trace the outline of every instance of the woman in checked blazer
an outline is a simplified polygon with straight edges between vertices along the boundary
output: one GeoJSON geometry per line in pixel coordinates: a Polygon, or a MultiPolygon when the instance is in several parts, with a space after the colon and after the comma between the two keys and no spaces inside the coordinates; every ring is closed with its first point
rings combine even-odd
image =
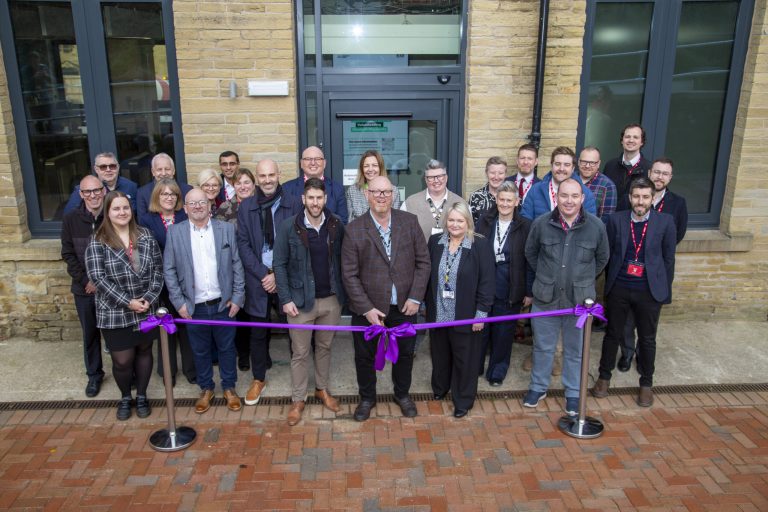
{"type": "Polygon", "coordinates": [[[163,267],[161,255],[157,242],[148,230],[137,225],[127,196],[118,190],[107,194],[104,205],[104,220],[86,249],[86,267],[89,279],[97,287],[96,300],[97,325],[101,330],[113,361],[113,375],[122,395],[117,411],[117,419],[126,420],[130,417],[132,403],[131,384],[134,378],[137,390],[136,413],[141,418],[147,417],[151,412],[146,393],[152,369],[153,359],[151,350],[154,337],[153,333],[144,334],[139,331],[139,325],[157,306],[157,301],[163,285],[163,267]]]}

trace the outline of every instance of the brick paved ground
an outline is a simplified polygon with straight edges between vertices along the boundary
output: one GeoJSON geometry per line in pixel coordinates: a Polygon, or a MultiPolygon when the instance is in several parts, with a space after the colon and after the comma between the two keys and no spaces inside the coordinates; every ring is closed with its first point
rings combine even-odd
{"type": "Polygon", "coordinates": [[[0,412],[0,509],[59,510],[381,510],[488,511],[559,510],[768,511],[768,393],[659,395],[653,409],[639,409],[630,396],[613,396],[599,402],[589,399],[590,413],[603,419],[608,432],[598,440],[580,441],[564,436],[556,430],[562,399],[548,398],[536,412],[522,410],[518,401],[480,401],[467,419],[453,420],[448,403],[419,402],[420,417],[403,420],[394,404],[379,404],[375,418],[361,425],[349,419],[350,406],[344,406],[345,417],[334,419],[316,405],[308,406],[303,423],[292,429],[284,425],[285,406],[255,406],[234,414],[219,406],[200,418],[188,408],[178,410],[178,422],[197,428],[199,440],[187,451],[169,454],[154,452],[146,443],[151,432],[163,426],[163,412],[156,409],[149,420],[114,421],[113,409],[0,412]]]}

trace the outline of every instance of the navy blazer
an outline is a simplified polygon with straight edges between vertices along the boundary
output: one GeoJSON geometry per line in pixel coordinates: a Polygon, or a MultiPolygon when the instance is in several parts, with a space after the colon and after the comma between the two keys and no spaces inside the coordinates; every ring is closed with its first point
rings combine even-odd
{"type": "Polygon", "coordinates": [[[676,240],[678,244],[683,240],[687,230],[688,217],[687,204],[685,198],[672,192],[667,188],[666,192],[661,205],[663,204],[661,213],[669,214],[674,218],[676,233],[676,240]]]}
{"type": "MultiPolygon", "coordinates": [[[[645,240],[645,274],[647,278],[651,294],[656,301],[665,304],[671,303],[671,287],[674,276],[674,269],[676,242],[674,221],[671,216],[651,210],[645,240]]],[[[609,294],[623,265],[630,235],[630,210],[625,210],[608,216],[607,231],[610,248],[610,257],[606,272],[605,295],[609,294]]]]}
{"type": "MultiPolygon", "coordinates": [[[[250,315],[263,318],[267,316],[268,307],[267,302],[268,294],[261,285],[261,280],[271,271],[262,262],[262,250],[264,243],[264,235],[262,231],[260,217],[262,212],[256,196],[252,196],[242,201],[238,209],[238,218],[237,241],[239,251],[245,270],[245,281],[246,293],[245,310],[250,315]]],[[[273,218],[276,239],[278,233],[278,229],[283,221],[298,214],[304,209],[300,200],[286,193],[283,185],[283,193],[273,218]]]]}
{"type": "MultiPolygon", "coordinates": [[[[474,319],[477,311],[486,312],[490,317],[490,312],[493,305],[495,292],[495,262],[492,246],[488,239],[476,235],[470,250],[462,249],[457,271],[455,311],[454,320],[474,319]]],[[[437,294],[442,292],[441,280],[442,276],[438,275],[440,263],[444,251],[449,246],[438,243],[443,234],[435,234],[430,237],[428,245],[431,262],[430,278],[425,298],[428,322],[435,322],[437,294]]],[[[471,333],[471,324],[454,327],[457,332],[471,333]]]]}
{"type": "MultiPolygon", "coordinates": [[[[138,190],[136,194],[136,206],[137,220],[141,225],[143,217],[151,213],[148,209],[156,181],[153,181],[142,186],[138,190]]],[[[183,204],[186,195],[193,187],[184,183],[177,183],[180,188],[182,197],[180,198],[183,204]]],[[[182,219],[182,220],[186,219],[186,216],[182,219]]]]}
{"type": "MultiPolygon", "coordinates": [[[[150,231],[159,245],[161,251],[164,251],[166,242],[167,230],[159,213],[147,212],[144,217],[140,220],[140,224],[150,230],[150,231]]],[[[175,211],[174,224],[180,223],[188,219],[187,214],[183,208],[176,212],[175,211]]]]}
{"type": "MultiPolygon", "coordinates": [[[[346,199],[343,186],[339,183],[334,181],[329,177],[325,175],[326,198],[326,207],[342,220],[343,224],[347,224],[349,217],[346,199]]],[[[304,178],[303,175],[297,178],[282,184],[283,193],[295,197],[301,206],[301,199],[304,189],[304,178]]]]}
{"type": "MultiPolygon", "coordinates": [[[[533,185],[527,194],[521,210],[521,215],[526,218],[532,221],[543,214],[551,212],[550,203],[551,205],[549,186],[553,175],[550,171],[537,183],[533,185]]],[[[593,193],[582,182],[577,172],[575,172],[571,177],[581,184],[584,195],[583,210],[596,216],[597,211],[596,204],[593,193]]]]}

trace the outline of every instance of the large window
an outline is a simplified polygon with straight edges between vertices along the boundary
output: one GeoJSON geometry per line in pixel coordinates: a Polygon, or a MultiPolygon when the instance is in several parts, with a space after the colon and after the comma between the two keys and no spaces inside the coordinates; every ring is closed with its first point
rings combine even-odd
{"type": "Polygon", "coordinates": [[[753,7],[752,0],[680,0],[612,1],[592,0],[588,5],[588,30],[585,41],[585,56],[579,138],[579,146],[594,145],[601,149],[604,161],[620,154],[619,135],[624,124],[641,122],[649,136],[643,152],[649,160],[665,154],[675,161],[674,177],[671,187],[686,197],[693,227],[718,226],[742,72],[753,7]]]}
{"type": "Polygon", "coordinates": [[[154,153],[165,152],[174,157],[182,179],[184,166],[179,126],[178,94],[172,39],[170,0],[156,1],[111,2],[92,0],[53,1],[17,0],[0,0],[0,30],[16,129],[31,231],[35,236],[57,236],[63,205],[82,176],[89,172],[93,156],[102,151],[114,151],[120,160],[121,174],[141,185],[151,180],[150,161],[154,153]]]}

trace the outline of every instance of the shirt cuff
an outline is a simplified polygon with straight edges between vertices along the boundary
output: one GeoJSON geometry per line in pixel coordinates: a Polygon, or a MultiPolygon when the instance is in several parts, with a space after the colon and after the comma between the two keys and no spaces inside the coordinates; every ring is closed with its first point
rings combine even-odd
{"type": "Polygon", "coordinates": [[[418,305],[421,305],[421,302],[417,300],[410,298],[407,299],[407,300],[412,302],[418,305]]]}
{"type": "Polygon", "coordinates": [[[487,318],[489,313],[478,310],[477,310],[474,318],[487,318]]]}

